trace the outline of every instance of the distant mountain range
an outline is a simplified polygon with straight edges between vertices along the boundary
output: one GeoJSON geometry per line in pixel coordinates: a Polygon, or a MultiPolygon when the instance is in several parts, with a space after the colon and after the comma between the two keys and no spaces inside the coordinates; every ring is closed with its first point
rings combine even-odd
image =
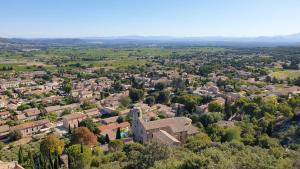
{"type": "Polygon", "coordinates": [[[25,38],[0,38],[0,48],[9,48],[32,47],[62,46],[79,46],[86,45],[107,46],[111,45],[126,46],[144,46],[167,45],[197,45],[220,46],[262,46],[295,45],[300,46],[300,33],[296,34],[281,36],[271,36],[249,37],[224,37],[220,36],[210,37],[179,37],[157,36],[130,36],[108,37],[96,37],[74,38],[31,38],[33,39],[25,38]]]}
{"type": "Polygon", "coordinates": [[[239,42],[243,41],[244,42],[300,42],[300,33],[296,34],[281,36],[269,36],[249,37],[228,37],[218,36],[198,37],[179,37],[159,36],[131,36],[101,37],[95,37],[85,38],[83,39],[90,40],[126,40],[147,41],[226,41],[231,42],[235,41],[239,42]]]}

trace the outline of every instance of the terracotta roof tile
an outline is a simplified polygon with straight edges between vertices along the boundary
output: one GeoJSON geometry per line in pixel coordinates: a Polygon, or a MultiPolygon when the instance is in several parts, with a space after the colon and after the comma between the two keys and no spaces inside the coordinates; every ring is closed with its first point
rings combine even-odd
{"type": "Polygon", "coordinates": [[[98,130],[99,128],[100,132],[103,132],[107,130],[113,130],[119,128],[131,127],[129,126],[131,125],[127,122],[122,122],[124,123],[114,123],[106,125],[98,126],[98,130]]]}

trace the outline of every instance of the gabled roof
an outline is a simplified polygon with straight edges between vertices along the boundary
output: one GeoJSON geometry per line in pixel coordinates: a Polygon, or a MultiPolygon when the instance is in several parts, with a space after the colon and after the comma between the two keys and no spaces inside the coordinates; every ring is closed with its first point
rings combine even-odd
{"type": "Polygon", "coordinates": [[[29,128],[32,128],[38,126],[45,125],[49,123],[49,120],[48,119],[44,119],[42,120],[35,121],[24,123],[19,125],[13,126],[12,125],[11,130],[21,130],[29,128]]]}
{"type": "Polygon", "coordinates": [[[181,142],[167,132],[163,130],[159,130],[159,131],[153,133],[153,138],[154,138],[160,141],[161,143],[169,145],[175,144],[179,144],[181,142]]]}
{"type": "Polygon", "coordinates": [[[24,113],[16,115],[16,119],[18,120],[22,120],[26,119],[26,117],[24,113]]]}
{"type": "Polygon", "coordinates": [[[50,106],[45,108],[45,109],[47,112],[51,112],[63,109],[60,107],[62,106],[57,105],[55,106],[50,106]]]}
{"type": "Polygon", "coordinates": [[[141,123],[144,125],[145,130],[150,130],[155,129],[168,127],[169,128],[175,133],[184,131],[188,131],[194,128],[191,123],[192,121],[191,119],[184,117],[176,117],[172,118],[169,118],[152,121],[148,122],[145,122],[141,123]]]}
{"type": "Polygon", "coordinates": [[[100,113],[98,109],[96,108],[92,108],[94,109],[89,109],[84,111],[84,112],[88,117],[92,117],[100,115],[100,113]]]}
{"type": "Polygon", "coordinates": [[[98,108],[91,108],[93,109],[84,110],[85,113],[94,112],[96,111],[99,112],[98,108]]]}
{"type": "Polygon", "coordinates": [[[63,118],[63,120],[68,120],[69,121],[70,120],[84,118],[86,117],[86,115],[81,113],[70,113],[72,114],[65,115],[61,118],[63,118]]]}
{"type": "Polygon", "coordinates": [[[32,109],[27,109],[23,111],[28,117],[38,115],[40,114],[40,110],[36,108],[30,108],[32,109]]]}
{"type": "Polygon", "coordinates": [[[0,126],[0,133],[8,132],[10,128],[9,127],[8,125],[2,125],[4,126],[0,126]]]}
{"type": "Polygon", "coordinates": [[[0,116],[7,115],[11,114],[7,111],[3,111],[5,112],[0,112],[0,116]]]}

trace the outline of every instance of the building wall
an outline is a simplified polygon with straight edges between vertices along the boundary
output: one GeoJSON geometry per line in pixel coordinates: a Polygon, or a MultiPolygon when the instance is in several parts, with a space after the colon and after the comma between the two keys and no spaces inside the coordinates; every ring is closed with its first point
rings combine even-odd
{"type": "Polygon", "coordinates": [[[188,136],[188,135],[187,131],[185,131],[174,133],[172,131],[169,127],[165,127],[157,128],[149,130],[145,130],[143,123],[145,123],[142,118],[142,114],[140,110],[139,109],[135,109],[131,111],[133,118],[132,124],[132,128],[134,136],[134,140],[137,141],[145,143],[153,139],[153,134],[154,132],[158,132],[159,130],[163,130],[167,132],[181,142],[185,142],[188,136]]]}
{"type": "Polygon", "coordinates": [[[69,128],[70,125],[71,128],[78,127],[79,126],[79,122],[80,122],[85,118],[77,118],[79,119],[66,120],[68,119],[63,119],[63,125],[65,128],[69,128]]]}
{"type": "Polygon", "coordinates": [[[143,141],[146,136],[145,136],[146,134],[143,126],[141,121],[142,119],[141,120],[142,116],[142,113],[140,109],[132,109],[130,113],[131,113],[133,117],[132,126],[132,128],[135,142],[136,141],[143,142],[143,141]]]}
{"type": "Polygon", "coordinates": [[[23,129],[20,130],[23,136],[25,136],[33,134],[39,132],[39,130],[43,128],[43,126],[35,126],[35,127],[23,129]]]}
{"type": "Polygon", "coordinates": [[[23,167],[19,165],[17,161],[7,162],[0,161],[0,169],[25,169],[23,167]]]}
{"type": "Polygon", "coordinates": [[[11,115],[9,114],[5,115],[1,115],[0,118],[1,119],[6,119],[11,115]]]}

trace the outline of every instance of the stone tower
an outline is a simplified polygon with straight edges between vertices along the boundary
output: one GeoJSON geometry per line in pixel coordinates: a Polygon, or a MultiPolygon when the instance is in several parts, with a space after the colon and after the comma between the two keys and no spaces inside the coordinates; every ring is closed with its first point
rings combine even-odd
{"type": "Polygon", "coordinates": [[[142,126],[141,122],[143,121],[142,116],[142,112],[140,108],[135,107],[131,109],[130,112],[132,115],[132,129],[134,137],[133,137],[135,141],[140,141],[140,130],[142,130],[142,126]]]}

